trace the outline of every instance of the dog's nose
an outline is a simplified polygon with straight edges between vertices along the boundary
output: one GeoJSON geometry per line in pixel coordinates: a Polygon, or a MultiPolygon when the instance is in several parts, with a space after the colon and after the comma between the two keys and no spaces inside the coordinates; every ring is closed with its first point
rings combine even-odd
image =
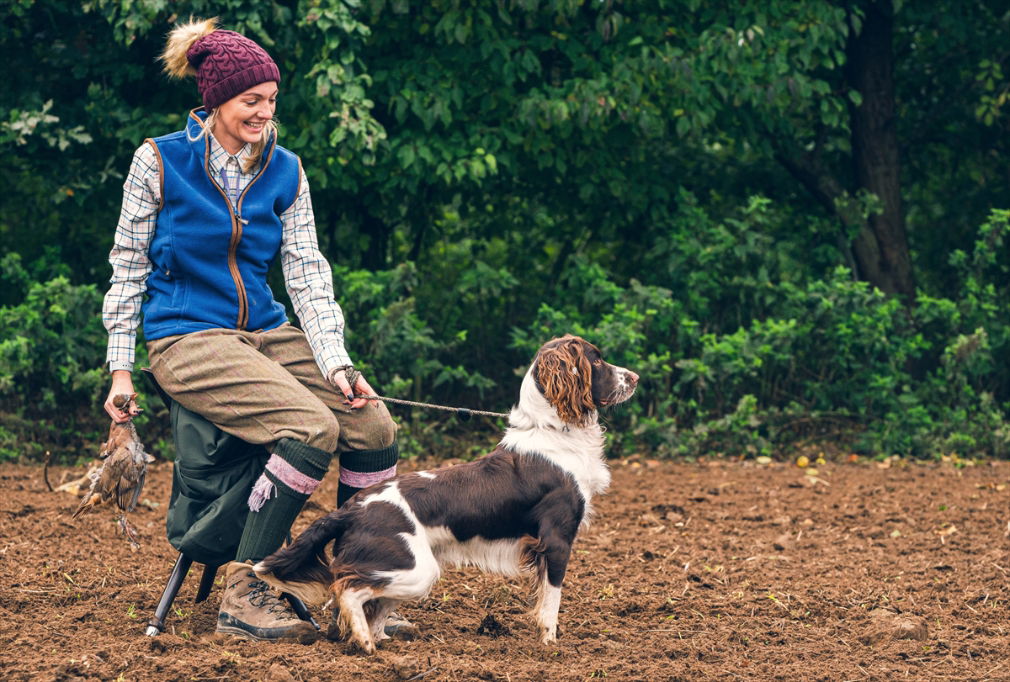
{"type": "Polygon", "coordinates": [[[626,370],[627,376],[632,386],[636,386],[639,379],[639,375],[634,372],[630,370],[626,370]]]}

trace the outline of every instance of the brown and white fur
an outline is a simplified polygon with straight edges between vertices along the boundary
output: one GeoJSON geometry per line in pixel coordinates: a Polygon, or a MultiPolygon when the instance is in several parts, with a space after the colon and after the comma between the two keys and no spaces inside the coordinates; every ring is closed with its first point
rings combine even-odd
{"type": "Polygon", "coordinates": [[[561,589],[576,532],[590,518],[592,497],[608,488],[610,475],[603,456],[604,439],[597,408],[626,401],[636,389],[638,374],[606,363],[593,345],[578,337],[566,336],[543,345],[522,382],[519,401],[509,414],[509,426],[495,450],[479,460],[449,468],[406,474],[363,490],[342,507],[316,521],[290,545],[255,565],[257,575],[276,588],[316,605],[332,599],[340,632],[367,653],[373,653],[387,617],[400,602],[425,597],[439,577],[442,566],[474,565],[484,571],[510,576],[529,571],[537,600],[533,612],[543,643],[556,640],[561,589]],[[333,540],[332,558],[326,559],[323,548],[333,540]]]}

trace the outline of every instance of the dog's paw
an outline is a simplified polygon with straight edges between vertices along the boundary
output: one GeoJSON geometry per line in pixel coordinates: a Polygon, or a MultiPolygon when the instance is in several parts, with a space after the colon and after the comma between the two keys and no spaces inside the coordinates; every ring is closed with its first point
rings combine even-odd
{"type": "Polygon", "coordinates": [[[355,647],[362,653],[366,655],[373,655],[376,650],[375,644],[370,640],[372,639],[365,640],[356,637],[351,640],[351,644],[355,647]]]}
{"type": "Polygon", "coordinates": [[[557,641],[557,632],[556,628],[541,628],[541,639],[542,643],[546,644],[550,644],[557,641]]]}

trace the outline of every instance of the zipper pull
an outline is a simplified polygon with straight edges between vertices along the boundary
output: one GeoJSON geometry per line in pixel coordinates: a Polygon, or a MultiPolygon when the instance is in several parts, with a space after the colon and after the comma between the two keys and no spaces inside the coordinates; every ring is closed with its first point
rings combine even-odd
{"type": "Polygon", "coordinates": [[[244,225],[248,225],[249,221],[248,220],[243,218],[240,214],[236,214],[236,216],[240,222],[244,225]]]}

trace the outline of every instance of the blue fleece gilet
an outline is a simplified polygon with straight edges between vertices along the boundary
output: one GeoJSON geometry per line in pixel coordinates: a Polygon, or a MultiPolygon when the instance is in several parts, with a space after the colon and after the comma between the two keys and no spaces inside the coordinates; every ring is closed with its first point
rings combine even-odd
{"type": "Polygon", "coordinates": [[[159,157],[162,200],[154,236],[148,250],[153,269],[147,280],[147,298],[142,307],[144,333],[147,340],[216,328],[251,330],[272,329],[287,321],[285,309],[274,297],[267,283],[267,273],[280,248],[282,236],[281,214],[294,203],[300,184],[300,164],[296,155],[270,141],[263,153],[261,168],[233,207],[222,190],[209,174],[210,139],[205,135],[193,141],[201,131],[200,121],[207,113],[196,109],[188,118],[187,129],[151,140],[159,157]]]}

